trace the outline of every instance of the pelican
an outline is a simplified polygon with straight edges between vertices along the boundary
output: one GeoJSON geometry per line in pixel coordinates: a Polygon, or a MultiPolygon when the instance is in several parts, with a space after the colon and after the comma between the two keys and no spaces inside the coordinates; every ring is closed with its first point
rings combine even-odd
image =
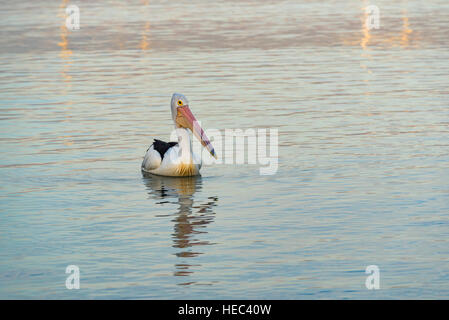
{"type": "Polygon", "coordinates": [[[174,93],[171,100],[171,109],[172,117],[178,138],[178,142],[166,142],[156,139],[148,149],[144,157],[141,167],[142,171],[157,175],[166,176],[194,176],[198,175],[201,167],[201,157],[194,153],[193,154],[190,132],[194,135],[209,152],[213,157],[217,158],[215,151],[206,135],[189,108],[189,103],[186,97],[182,94],[174,93]]]}

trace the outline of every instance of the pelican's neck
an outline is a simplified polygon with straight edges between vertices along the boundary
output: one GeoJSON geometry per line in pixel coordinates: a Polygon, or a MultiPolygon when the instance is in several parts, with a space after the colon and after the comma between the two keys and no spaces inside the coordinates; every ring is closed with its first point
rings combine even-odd
{"type": "Polygon", "coordinates": [[[192,161],[192,153],[191,148],[192,150],[190,135],[189,130],[184,128],[176,128],[176,130],[178,137],[178,144],[180,148],[181,153],[180,155],[180,159],[182,163],[191,163],[192,161]]]}

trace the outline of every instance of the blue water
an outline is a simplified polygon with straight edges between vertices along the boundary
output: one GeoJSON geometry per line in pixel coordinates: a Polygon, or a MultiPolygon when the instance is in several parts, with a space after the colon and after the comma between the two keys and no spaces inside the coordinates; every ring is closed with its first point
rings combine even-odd
{"type": "Polygon", "coordinates": [[[364,27],[366,1],[284,2],[271,1],[211,2],[197,1],[106,1],[102,3],[79,1],[81,29],[77,31],[66,30],[64,12],[68,2],[9,3],[0,12],[0,257],[0,298],[51,299],[184,299],[254,298],[259,299],[449,299],[449,116],[449,47],[447,43],[449,4],[445,1],[403,1],[393,4],[388,1],[375,1],[380,10],[380,30],[369,30],[364,27]],[[142,158],[153,138],[168,140],[173,127],[169,106],[172,92],[180,92],[189,97],[191,108],[205,129],[276,128],[279,133],[279,168],[274,175],[259,175],[259,165],[216,164],[204,167],[199,178],[164,178],[143,176],[139,169],[142,158]],[[67,265],[80,267],[80,290],[68,290],[65,285],[67,265]],[[367,265],[380,267],[380,290],[368,290],[365,285],[367,265]]]}

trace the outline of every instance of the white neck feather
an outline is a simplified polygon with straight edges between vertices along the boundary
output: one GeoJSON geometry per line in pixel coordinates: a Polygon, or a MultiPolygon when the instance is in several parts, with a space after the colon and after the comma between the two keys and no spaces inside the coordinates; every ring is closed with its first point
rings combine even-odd
{"type": "Polygon", "coordinates": [[[191,163],[192,161],[192,148],[189,130],[184,128],[176,128],[176,130],[178,137],[178,144],[180,148],[180,159],[182,163],[191,163]]]}

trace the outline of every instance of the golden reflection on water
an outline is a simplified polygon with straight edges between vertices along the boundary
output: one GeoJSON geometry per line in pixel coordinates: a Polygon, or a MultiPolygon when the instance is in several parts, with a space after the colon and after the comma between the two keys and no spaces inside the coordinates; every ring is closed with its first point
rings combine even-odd
{"type": "MultiPolygon", "coordinates": [[[[378,32],[374,32],[370,30],[366,22],[369,17],[369,15],[365,8],[370,4],[365,0],[364,0],[361,9],[363,13],[360,18],[361,22],[361,35],[358,39],[354,39],[352,35],[350,39],[343,39],[343,44],[350,46],[360,45],[360,46],[365,52],[370,46],[383,45],[387,45],[390,47],[397,47],[406,48],[411,46],[413,30],[410,26],[409,15],[406,8],[402,9],[401,13],[402,27],[400,31],[387,29],[381,25],[381,30],[378,32]]],[[[366,56],[369,54],[365,53],[361,56],[366,56]]],[[[380,16],[381,21],[382,23],[382,15],[380,16]]],[[[404,7],[407,3],[405,1],[404,7]]]]}
{"type": "MultiPolygon", "coordinates": [[[[150,29],[150,22],[147,21],[145,24],[142,34],[142,39],[140,42],[140,47],[142,51],[145,51],[149,49],[149,41],[148,36],[150,29]]],[[[142,0],[142,3],[144,7],[144,10],[147,11],[149,10],[149,0],[142,0]]]]}
{"type": "Polygon", "coordinates": [[[410,41],[410,37],[408,37],[412,34],[413,30],[410,27],[409,20],[407,12],[407,10],[403,10],[403,16],[402,21],[403,19],[403,25],[401,39],[401,45],[402,47],[406,47],[409,45],[410,41]]]}
{"type": "Polygon", "coordinates": [[[394,35],[390,37],[386,38],[384,42],[388,43],[393,47],[400,47],[405,49],[406,48],[410,47],[411,43],[411,36],[413,33],[413,29],[411,29],[408,15],[408,11],[404,8],[402,11],[402,27],[399,35],[394,35]]]}
{"type": "MultiPolygon", "coordinates": [[[[69,31],[66,26],[66,8],[69,4],[69,0],[63,0],[59,8],[58,17],[62,19],[62,24],[60,27],[60,41],[57,45],[61,47],[60,57],[63,65],[61,72],[62,77],[66,85],[61,91],[61,96],[67,96],[72,87],[72,76],[69,74],[72,63],[72,55],[73,53],[71,49],[69,49],[69,44],[68,37],[69,31]]],[[[66,146],[71,146],[73,143],[72,137],[66,136],[61,139],[62,143],[66,146]]],[[[74,101],[69,100],[65,102],[66,110],[71,110],[74,101]]],[[[70,116],[67,112],[67,116],[60,121],[65,122],[70,121],[70,116]]]]}
{"type": "Polygon", "coordinates": [[[150,23],[148,22],[146,22],[142,36],[142,39],[140,43],[140,48],[144,51],[149,49],[149,42],[147,34],[149,33],[150,27],[150,23]]]}
{"type": "MultiPolygon", "coordinates": [[[[185,260],[196,257],[203,253],[198,250],[192,251],[191,248],[201,246],[214,244],[208,241],[199,241],[195,235],[207,233],[205,229],[207,225],[213,222],[215,215],[213,208],[218,200],[217,196],[208,197],[208,201],[195,205],[195,193],[202,189],[202,180],[201,176],[189,177],[164,177],[152,175],[144,173],[143,178],[148,191],[151,197],[163,201],[156,202],[162,205],[174,202],[168,201],[171,199],[176,199],[179,206],[172,221],[174,231],[172,235],[173,243],[172,247],[179,249],[175,254],[179,258],[184,259],[179,263],[175,264],[175,269],[174,276],[188,276],[192,274],[191,267],[200,265],[191,263],[185,260]]],[[[183,282],[179,285],[187,285],[192,284],[195,282],[183,282]]]]}
{"type": "Polygon", "coordinates": [[[366,22],[367,22],[368,17],[368,13],[365,9],[367,5],[367,1],[365,0],[364,3],[364,5],[362,9],[363,10],[362,23],[362,33],[363,35],[360,41],[360,44],[363,49],[366,50],[368,44],[371,38],[371,36],[370,31],[366,22]]]}
{"type": "MultiPolygon", "coordinates": [[[[368,13],[366,9],[365,9],[367,5],[368,5],[366,0],[365,0],[364,5],[362,9],[363,10],[363,14],[361,18],[362,26],[362,37],[360,41],[360,45],[363,51],[362,51],[361,55],[362,59],[367,58],[365,59],[371,60],[372,58],[367,49],[368,49],[368,43],[370,42],[371,36],[370,30],[368,26],[367,19],[368,21],[368,13]]],[[[368,68],[368,65],[362,62],[360,64],[361,68],[365,70],[369,75],[373,72],[368,68]]],[[[365,95],[369,95],[369,91],[368,88],[366,92],[365,90],[365,95]]],[[[366,83],[369,83],[369,79],[362,80],[366,83]]]]}
{"type": "Polygon", "coordinates": [[[60,42],[57,43],[61,48],[60,56],[64,65],[63,69],[61,73],[65,81],[67,81],[70,87],[70,83],[71,77],[68,73],[70,69],[70,65],[72,64],[71,56],[73,53],[68,47],[68,30],[66,26],[66,17],[65,10],[70,0],[63,0],[60,6],[58,17],[62,18],[62,24],[60,27],[60,42]]]}

